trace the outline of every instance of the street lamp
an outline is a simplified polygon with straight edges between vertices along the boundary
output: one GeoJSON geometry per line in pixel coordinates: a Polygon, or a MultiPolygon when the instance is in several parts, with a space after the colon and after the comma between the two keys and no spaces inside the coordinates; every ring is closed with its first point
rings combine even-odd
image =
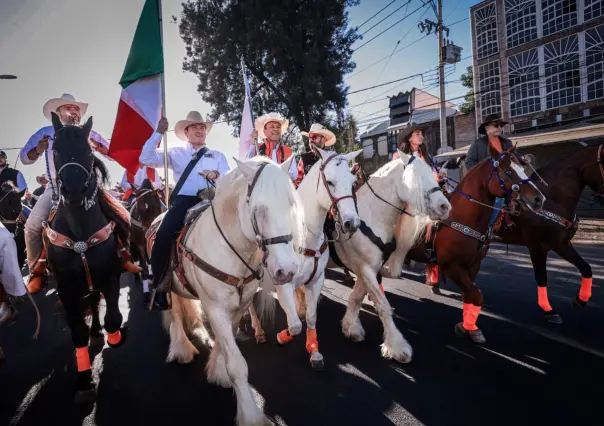
{"type": "Polygon", "coordinates": [[[17,76],[8,74],[4,74],[6,75],[0,75],[0,79],[17,79],[17,76]]]}

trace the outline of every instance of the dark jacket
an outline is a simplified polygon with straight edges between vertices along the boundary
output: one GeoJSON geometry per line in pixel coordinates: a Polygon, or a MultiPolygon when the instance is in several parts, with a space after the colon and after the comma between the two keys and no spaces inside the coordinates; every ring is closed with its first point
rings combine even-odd
{"type": "MultiPolygon", "coordinates": [[[[466,156],[465,163],[466,170],[470,170],[479,163],[490,156],[488,145],[488,138],[486,135],[475,140],[470,147],[466,156]]],[[[500,136],[503,151],[513,147],[512,141],[504,137],[500,136]]]]}

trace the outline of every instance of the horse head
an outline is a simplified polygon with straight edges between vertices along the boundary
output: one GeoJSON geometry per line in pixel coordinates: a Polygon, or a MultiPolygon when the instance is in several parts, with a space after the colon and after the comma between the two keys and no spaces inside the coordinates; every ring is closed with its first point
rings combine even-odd
{"type": "Polygon", "coordinates": [[[22,210],[21,197],[18,189],[12,181],[5,181],[0,187],[0,217],[4,220],[11,221],[16,220],[22,210]]]}
{"type": "Polygon", "coordinates": [[[140,187],[137,187],[133,184],[131,185],[135,196],[136,207],[135,207],[143,227],[143,229],[148,229],[155,218],[162,213],[162,204],[158,193],[158,189],[154,188],[150,180],[146,178],[143,182],[140,187]]]}
{"type": "Polygon", "coordinates": [[[279,166],[268,158],[258,157],[242,162],[236,160],[237,169],[245,179],[237,179],[238,175],[234,175],[234,180],[222,178],[217,187],[215,203],[221,202],[221,191],[236,191],[245,197],[240,197],[236,213],[243,233],[247,240],[256,244],[262,253],[262,262],[273,281],[277,284],[284,284],[291,281],[298,268],[298,259],[294,246],[301,247],[304,240],[304,211],[299,197],[287,173],[292,162],[291,158],[279,166]]]}
{"type": "Polygon", "coordinates": [[[99,183],[97,175],[101,177],[102,181],[107,182],[108,174],[106,167],[94,154],[88,141],[92,126],[92,117],[90,117],[82,127],[71,125],[63,125],[56,114],[52,113],[52,121],[55,132],[53,147],[53,153],[57,182],[62,202],[67,205],[84,206],[87,210],[94,205],[99,183]]]}
{"type": "Polygon", "coordinates": [[[317,174],[316,195],[317,202],[321,207],[330,212],[335,219],[340,223],[344,232],[348,233],[352,233],[356,231],[360,225],[361,220],[358,214],[353,187],[355,181],[355,177],[350,171],[348,164],[360,154],[362,150],[355,151],[347,154],[339,154],[322,150],[314,147],[321,160],[315,165],[318,171],[312,170],[307,177],[310,182],[314,182],[314,175],[317,174]]]}
{"type": "Polygon", "coordinates": [[[425,161],[418,159],[417,157],[406,154],[399,150],[400,161],[404,168],[401,181],[397,182],[396,189],[398,196],[401,201],[414,209],[421,214],[426,214],[433,220],[442,220],[447,219],[451,210],[451,205],[439,187],[435,174],[425,161]]]}
{"type": "Polygon", "coordinates": [[[500,153],[496,149],[489,145],[490,158],[486,160],[483,167],[485,176],[477,181],[485,182],[489,192],[494,197],[509,197],[517,200],[525,207],[532,211],[539,211],[543,206],[545,197],[526,174],[523,163],[516,156],[514,147],[500,153]]]}

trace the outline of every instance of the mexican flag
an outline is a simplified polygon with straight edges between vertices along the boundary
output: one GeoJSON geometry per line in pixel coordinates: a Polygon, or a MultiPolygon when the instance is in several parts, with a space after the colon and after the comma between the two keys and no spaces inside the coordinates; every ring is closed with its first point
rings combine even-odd
{"type": "Polygon", "coordinates": [[[138,160],[142,147],[155,130],[162,113],[162,82],[161,75],[164,71],[164,65],[160,16],[160,0],[146,0],[139,20],[123,74],[119,83],[122,87],[116,120],[113,131],[108,155],[119,163],[130,173],[135,174],[140,165],[138,160]]]}

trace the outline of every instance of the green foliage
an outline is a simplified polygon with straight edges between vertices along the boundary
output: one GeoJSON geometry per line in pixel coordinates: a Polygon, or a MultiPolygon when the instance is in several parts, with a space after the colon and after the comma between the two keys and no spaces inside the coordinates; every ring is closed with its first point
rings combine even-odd
{"type": "Polygon", "coordinates": [[[475,95],[473,85],[473,70],[472,66],[468,66],[466,70],[466,74],[461,74],[461,81],[463,86],[469,89],[467,93],[464,98],[465,102],[461,105],[459,109],[462,113],[467,114],[473,113],[475,110],[475,95]]]}
{"type": "Polygon", "coordinates": [[[234,136],[237,136],[245,94],[242,77],[241,57],[245,63],[250,81],[254,118],[265,112],[279,112],[288,118],[300,130],[308,130],[313,122],[322,123],[330,111],[344,110],[347,103],[347,87],[342,77],[354,69],[351,45],[359,37],[356,28],[348,28],[348,8],[358,4],[360,0],[189,0],[184,3],[179,28],[186,47],[186,57],[182,68],[197,75],[200,83],[198,89],[204,101],[212,105],[211,118],[225,120],[235,124],[234,136]]]}

